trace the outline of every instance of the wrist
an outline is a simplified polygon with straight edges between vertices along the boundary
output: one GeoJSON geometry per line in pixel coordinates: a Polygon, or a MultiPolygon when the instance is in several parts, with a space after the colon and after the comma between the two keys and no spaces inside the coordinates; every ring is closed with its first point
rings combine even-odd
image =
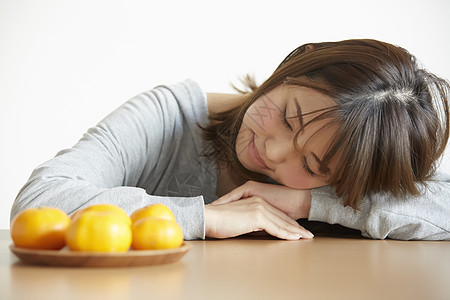
{"type": "Polygon", "coordinates": [[[205,216],[204,214],[205,222],[204,228],[205,232],[205,237],[210,237],[211,235],[212,229],[211,221],[212,217],[211,206],[209,203],[207,206],[206,204],[204,208],[205,212],[205,216]]]}
{"type": "Polygon", "coordinates": [[[303,210],[302,208],[303,214],[303,218],[308,218],[309,216],[310,211],[311,207],[311,203],[312,197],[311,190],[305,190],[305,192],[303,204],[303,210]]]}

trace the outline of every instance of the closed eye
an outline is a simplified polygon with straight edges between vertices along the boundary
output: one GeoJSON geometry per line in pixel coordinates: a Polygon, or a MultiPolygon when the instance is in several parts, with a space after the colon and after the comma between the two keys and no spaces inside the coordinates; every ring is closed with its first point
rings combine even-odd
{"type": "Polygon", "coordinates": [[[305,156],[303,156],[302,161],[302,166],[305,171],[311,176],[316,176],[316,175],[310,168],[308,164],[305,156]]]}
{"type": "Polygon", "coordinates": [[[285,127],[292,131],[292,127],[288,121],[287,118],[286,114],[287,110],[287,107],[286,107],[282,110],[280,118],[281,120],[281,121],[285,127]]]}

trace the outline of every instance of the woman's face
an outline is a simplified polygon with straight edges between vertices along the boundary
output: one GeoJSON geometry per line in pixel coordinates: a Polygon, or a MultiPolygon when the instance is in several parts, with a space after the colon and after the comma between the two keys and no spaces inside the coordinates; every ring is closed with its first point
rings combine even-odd
{"type": "MultiPolygon", "coordinates": [[[[293,147],[295,136],[303,124],[315,117],[318,113],[307,114],[337,104],[333,99],[308,88],[299,86],[282,84],[259,98],[252,104],[246,112],[236,140],[236,151],[239,160],[244,167],[251,171],[265,175],[286,186],[298,189],[308,189],[328,185],[329,174],[324,174],[319,171],[320,162],[328,148],[331,140],[337,129],[336,124],[321,129],[329,120],[314,121],[306,126],[298,136],[296,141],[298,148],[293,147]],[[316,135],[313,134],[320,129],[316,135]]],[[[333,169],[333,160],[328,168],[333,169]]]]}

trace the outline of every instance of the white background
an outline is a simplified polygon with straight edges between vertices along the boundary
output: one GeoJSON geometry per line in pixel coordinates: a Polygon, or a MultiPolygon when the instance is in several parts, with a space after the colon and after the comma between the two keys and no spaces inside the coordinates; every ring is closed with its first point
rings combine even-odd
{"type": "MultiPolygon", "coordinates": [[[[9,211],[17,193],[37,165],[55,155],[59,150],[72,146],[86,130],[127,99],[158,84],[172,83],[191,78],[199,82],[207,92],[231,92],[230,82],[247,73],[254,74],[259,82],[266,78],[289,52],[297,46],[308,42],[331,41],[352,38],[375,38],[403,46],[418,57],[425,66],[442,77],[450,80],[450,0],[401,1],[335,1],[247,1],[243,0],[213,1],[200,1],[76,0],[72,1],[44,0],[0,0],[0,229],[9,229],[9,211]]],[[[444,161],[445,168],[450,169],[449,158],[444,161]]]]}

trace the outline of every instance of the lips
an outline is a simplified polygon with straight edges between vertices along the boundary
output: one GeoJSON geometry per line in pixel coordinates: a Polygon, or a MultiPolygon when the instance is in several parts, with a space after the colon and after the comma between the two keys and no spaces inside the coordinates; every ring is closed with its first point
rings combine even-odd
{"type": "Polygon", "coordinates": [[[260,167],[264,168],[268,168],[265,162],[261,157],[257,148],[256,147],[254,140],[255,135],[253,134],[249,144],[248,153],[249,157],[253,160],[254,164],[260,167]]]}

